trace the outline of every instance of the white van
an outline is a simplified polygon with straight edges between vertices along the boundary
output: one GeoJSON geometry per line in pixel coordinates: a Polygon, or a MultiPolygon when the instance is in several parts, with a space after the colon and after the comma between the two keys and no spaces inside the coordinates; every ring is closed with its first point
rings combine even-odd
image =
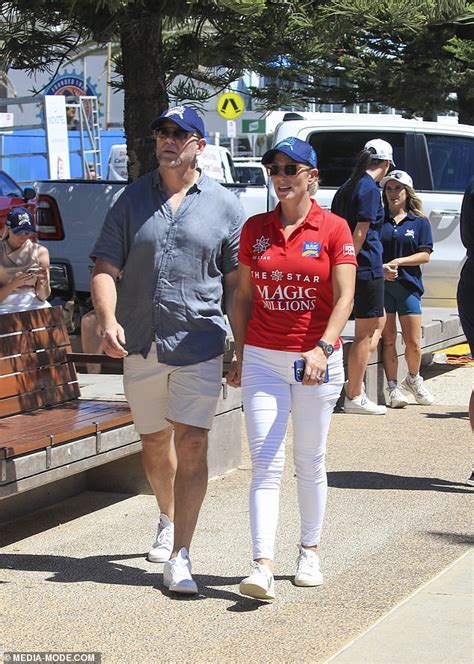
{"type": "MultiPolygon", "coordinates": [[[[232,159],[229,152],[223,147],[211,144],[207,144],[202,154],[198,158],[198,165],[207,175],[221,183],[234,183],[234,179],[232,159]]],[[[128,175],[127,166],[128,160],[126,144],[117,144],[112,146],[109,153],[107,173],[107,180],[128,180],[128,175]]]]}
{"type": "MultiPolygon", "coordinates": [[[[474,127],[446,122],[426,122],[415,120],[406,120],[394,115],[309,113],[298,116],[292,113],[274,129],[273,145],[291,135],[310,142],[317,152],[321,184],[316,198],[323,207],[330,208],[335,191],[350,175],[358,154],[370,138],[383,138],[393,146],[396,167],[407,171],[412,176],[415,188],[422,200],[424,210],[431,223],[434,240],[434,250],[430,263],[424,267],[423,278],[425,287],[424,302],[430,306],[456,306],[455,295],[461,267],[466,253],[460,241],[459,219],[462,197],[468,181],[474,172],[474,127]]],[[[276,203],[273,196],[269,209],[276,203]]]]}

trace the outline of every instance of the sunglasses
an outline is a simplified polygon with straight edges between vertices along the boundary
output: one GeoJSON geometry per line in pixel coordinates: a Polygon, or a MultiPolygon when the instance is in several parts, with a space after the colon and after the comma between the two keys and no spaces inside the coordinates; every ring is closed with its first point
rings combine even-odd
{"type": "Polygon", "coordinates": [[[287,164],[281,167],[276,164],[270,164],[265,166],[268,176],[276,176],[280,174],[280,172],[287,176],[294,176],[302,172],[311,170],[311,168],[299,168],[297,164],[287,164]]]}
{"type": "Polygon", "coordinates": [[[181,128],[173,129],[162,128],[154,130],[154,135],[155,137],[163,140],[169,138],[180,141],[184,141],[188,139],[195,134],[192,133],[181,128]]]}

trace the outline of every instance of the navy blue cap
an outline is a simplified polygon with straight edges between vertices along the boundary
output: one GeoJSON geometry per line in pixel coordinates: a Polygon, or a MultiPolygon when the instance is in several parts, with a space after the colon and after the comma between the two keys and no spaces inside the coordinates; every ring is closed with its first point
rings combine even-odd
{"type": "Polygon", "coordinates": [[[11,209],[7,217],[6,225],[14,234],[18,234],[26,232],[31,233],[36,233],[38,232],[31,213],[27,208],[21,207],[16,207],[11,209]]]}
{"type": "Polygon", "coordinates": [[[185,131],[194,132],[203,137],[205,136],[205,129],[203,120],[193,108],[180,105],[170,108],[164,112],[152,122],[151,127],[152,130],[159,128],[166,120],[170,120],[174,122],[185,131]]]}
{"type": "Polygon", "coordinates": [[[317,168],[317,156],[315,151],[309,143],[295,137],[288,137],[280,142],[270,150],[265,153],[260,162],[265,165],[271,162],[277,152],[281,152],[297,162],[308,164],[312,168],[317,168]]]}

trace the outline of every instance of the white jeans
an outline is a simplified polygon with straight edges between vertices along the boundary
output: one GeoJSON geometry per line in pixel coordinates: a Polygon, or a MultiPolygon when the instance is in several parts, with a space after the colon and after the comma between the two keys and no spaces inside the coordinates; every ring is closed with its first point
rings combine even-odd
{"type": "Polygon", "coordinates": [[[289,414],[291,410],[293,425],[293,454],[296,474],[301,525],[301,544],[308,546],[319,544],[327,497],[327,479],[325,465],[326,442],[332,413],[341,391],[344,380],[342,347],[335,351],[328,361],[329,383],[306,387],[294,380],[293,362],[300,357],[299,353],[269,350],[245,345],[243,360],[242,391],[245,417],[252,463],[252,478],[250,492],[250,517],[254,559],[263,558],[274,560],[274,544],[278,518],[280,485],[285,461],[285,439],[289,414]]]}

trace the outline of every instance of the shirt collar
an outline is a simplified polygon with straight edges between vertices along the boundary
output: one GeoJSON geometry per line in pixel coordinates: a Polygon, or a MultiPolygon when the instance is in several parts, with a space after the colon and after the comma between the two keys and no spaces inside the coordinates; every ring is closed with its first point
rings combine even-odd
{"type": "MultiPolygon", "coordinates": [[[[302,226],[310,227],[316,230],[319,228],[319,224],[323,218],[323,210],[317,203],[315,199],[311,199],[312,203],[310,210],[301,225],[302,226]]],[[[279,202],[274,210],[267,214],[264,220],[264,225],[274,225],[280,228],[280,215],[281,205],[279,202]]]]}
{"type": "MultiPolygon", "coordinates": [[[[210,185],[210,178],[198,168],[200,175],[198,179],[194,185],[189,189],[191,190],[195,188],[199,190],[203,190],[207,189],[210,185]]],[[[160,174],[158,167],[153,173],[153,186],[163,191],[162,187],[160,174]]]]}

